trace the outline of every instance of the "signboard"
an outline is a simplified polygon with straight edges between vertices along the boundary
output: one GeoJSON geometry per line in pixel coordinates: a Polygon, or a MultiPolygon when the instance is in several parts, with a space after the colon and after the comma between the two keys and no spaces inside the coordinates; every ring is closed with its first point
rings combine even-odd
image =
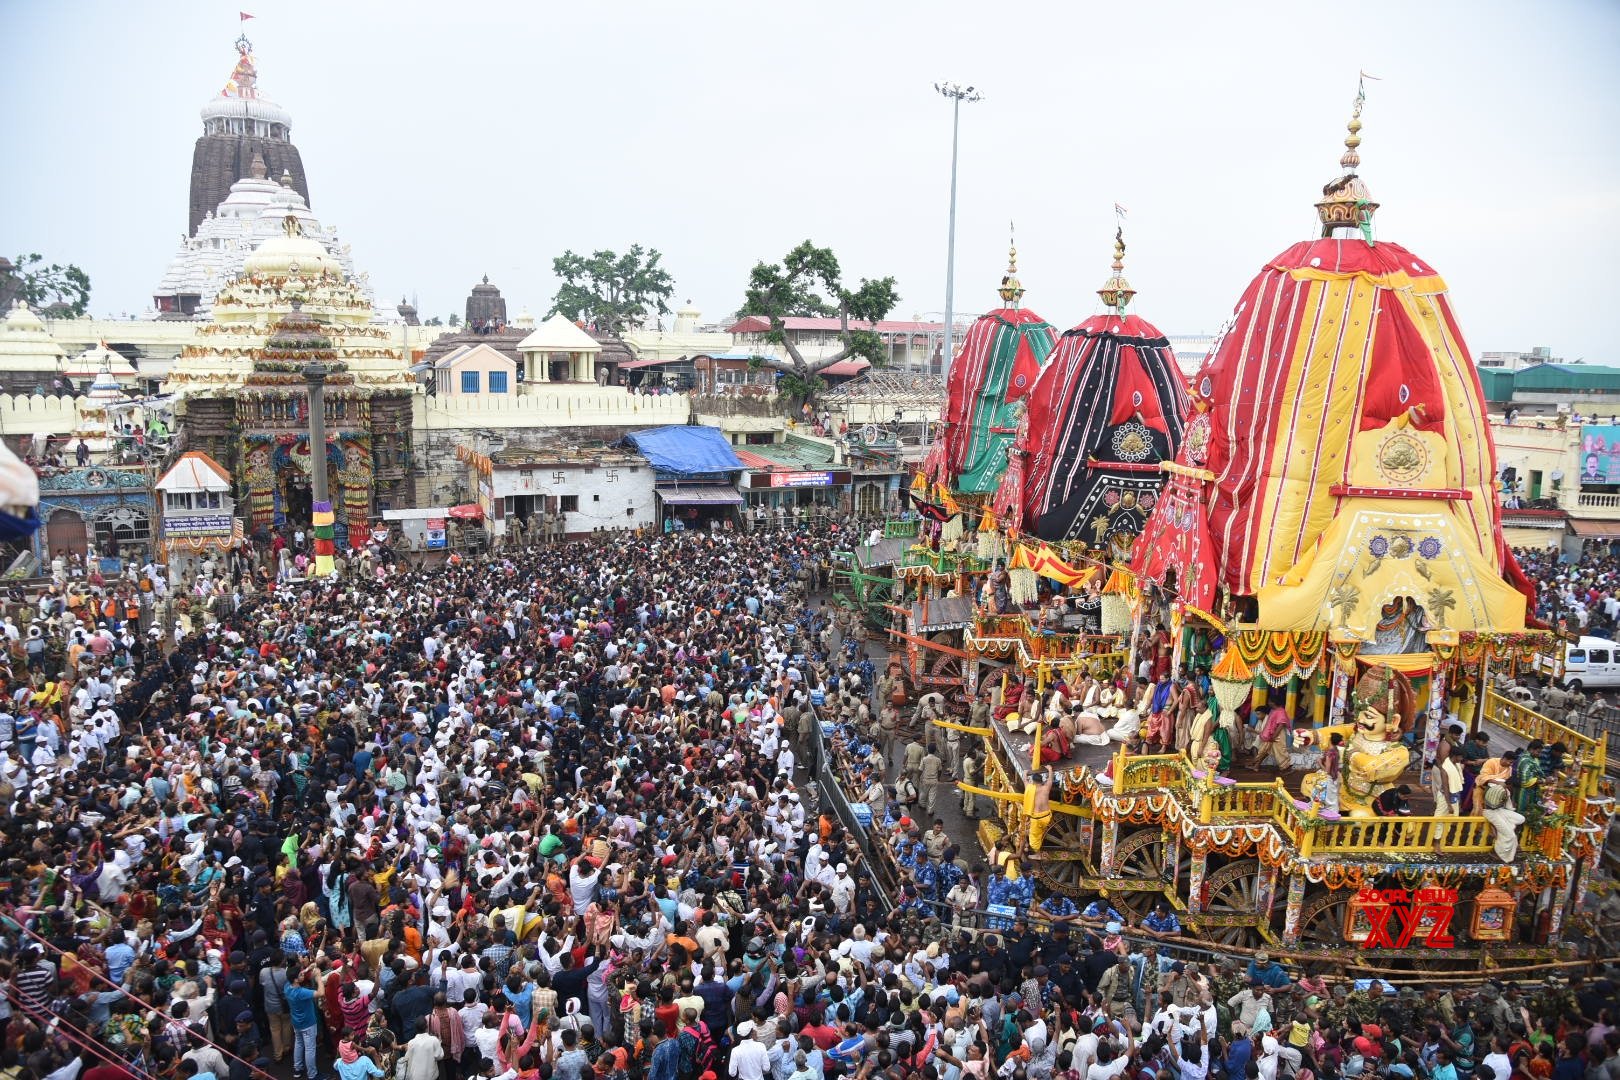
{"type": "Polygon", "coordinates": [[[1430,948],[1449,949],[1455,947],[1450,925],[1456,913],[1458,890],[1449,887],[1427,886],[1412,890],[1403,888],[1359,890],[1349,908],[1346,935],[1363,949],[1380,948],[1409,948],[1415,939],[1430,948]]]}
{"type": "Polygon", "coordinates": [[[832,472],[823,472],[799,471],[795,472],[771,472],[770,477],[770,486],[774,488],[822,487],[832,485],[833,481],[832,472]]]}
{"type": "Polygon", "coordinates": [[[446,538],[447,520],[443,518],[431,518],[426,521],[425,541],[424,545],[426,549],[442,549],[446,547],[446,538]]]}
{"type": "Polygon", "coordinates": [[[1620,484],[1620,426],[1602,425],[1582,425],[1580,438],[1579,479],[1582,485],[1620,484]]]}
{"type": "Polygon", "coordinates": [[[374,526],[371,530],[371,540],[380,544],[388,542],[390,532],[389,528],[385,526],[374,526]]]}
{"type": "Polygon", "coordinates": [[[233,532],[233,516],[229,514],[190,514],[173,516],[165,515],[163,521],[164,534],[169,537],[198,537],[231,536],[233,532]]]}
{"type": "Polygon", "coordinates": [[[851,481],[851,473],[847,471],[757,471],[749,473],[747,486],[752,489],[765,488],[810,488],[848,485],[851,481]]]}

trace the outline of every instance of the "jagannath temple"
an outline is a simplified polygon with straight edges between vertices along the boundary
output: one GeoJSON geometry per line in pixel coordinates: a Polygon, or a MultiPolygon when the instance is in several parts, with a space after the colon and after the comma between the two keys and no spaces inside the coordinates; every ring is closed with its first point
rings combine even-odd
{"type": "Polygon", "coordinates": [[[271,177],[285,177],[306,206],[310,204],[310,193],[300,152],[290,138],[292,120],[288,111],[259,93],[257,64],[251,41],[243,34],[235,41],[236,59],[223,88],[206,102],[201,111],[203,130],[194,147],[188,203],[187,236],[196,236],[203,221],[226,199],[233,184],[250,173],[250,165],[256,158],[264,163],[271,177]]]}
{"type": "Polygon", "coordinates": [[[245,259],[241,273],[218,290],[211,319],[176,361],[163,389],[177,395],[176,424],[185,449],[204,451],[231,471],[249,533],[311,520],[313,462],[324,456],[337,540],[363,546],[379,510],[410,505],[411,419],[414,382],[396,335],[373,321],[371,300],[324,244],[303,234],[300,216],[288,214],[278,235],[265,240],[245,259]],[[309,390],[304,371],[318,362],[328,371],[324,389],[326,441],[325,454],[313,454],[309,434],[309,390]]]}
{"type": "MultiPolygon", "coordinates": [[[[1161,333],[1128,312],[1122,235],[1103,298],[1107,311],[1062,336],[1031,388],[991,507],[937,468],[916,477],[916,515],[894,521],[849,554],[848,600],[885,613],[897,656],[879,682],[880,701],[979,747],[963,796],[995,808],[978,833],[995,870],[986,890],[993,913],[1033,899],[1102,894],[1085,914],[1104,918],[1172,908],[1189,933],[1233,949],[1268,949],[1298,961],[1323,957],[1360,970],[1530,969],[1558,956],[1568,919],[1578,918],[1616,807],[1604,744],[1496,693],[1489,676],[1550,650],[1550,632],[1528,620],[1530,589],[1502,538],[1495,456],[1478,379],[1442,277],[1424,258],[1376,235],[1376,203],[1359,172],[1363,97],[1358,92],[1338,172],[1316,203],[1320,232],[1262,264],[1188,388],[1161,333]],[[1400,905],[1401,941],[1381,934],[1400,905]]],[[[1006,398],[967,403],[983,380],[953,379],[946,423],[982,413],[1004,430],[1006,398]]]]}

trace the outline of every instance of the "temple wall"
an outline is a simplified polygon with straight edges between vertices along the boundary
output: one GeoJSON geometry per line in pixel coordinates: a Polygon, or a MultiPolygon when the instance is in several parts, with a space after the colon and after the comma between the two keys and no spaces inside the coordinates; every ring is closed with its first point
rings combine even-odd
{"type": "Polygon", "coordinates": [[[630,394],[621,388],[558,384],[544,387],[527,387],[519,394],[440,395],[415,397],[413,427],[419,433],[458,427],[496,429],[535,427],[564,428],[609,426],[631,428],[687,423],[691,405],[684,395],[647,396],[630,394]]]}
{"type": "Polygon", "coordinates": [[[78,406],[83,399],[76,399],[66,395],[0,394],[0,431],[9,436],[42,434],[56,435],[69,433],[82,426],[78,406]]]}

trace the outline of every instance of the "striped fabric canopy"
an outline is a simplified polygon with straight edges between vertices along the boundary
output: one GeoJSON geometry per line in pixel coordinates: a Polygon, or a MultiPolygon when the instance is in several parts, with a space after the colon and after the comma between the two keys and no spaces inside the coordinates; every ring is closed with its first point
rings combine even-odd
{"type": "Polygon", "coordinates": [[[1053,349],[1054,329],[1030,310],[1010,307],[991,311],[974,322],[951,368],[945,417],[945,480],[958,491],[968,493],[994,492],[1007,466],[1007,451],[1012,441],[1017,408],[1013,402],[1028,391],[1031,383],[1053,349]]]}
{"type": "Polygon", "coordinates": [[[1020,482],[1017,492],[1004,484],[995,501],[998,513],[1010,514],[1016,505],[1015,523],[1047,540],[1080,540],[1097,549],[1124,542],[1140,533],[1162,482],[1157,463],[1173,457],[1180,441],[1189,398],[1166,337],[1136,314],[1095,316],[1065,333],[1030,394],[1027,431],[1014,451],[1020,482]]]}
{"type": "Polygon", "coordinates": [[[1267,264],[1249,286],[1195,381],[1194,392],[1210,406],[1212,425],[1207,468],[1214,474],[1210,529],[1223,587],[1247,596],[1281,580],[1319,541],[1341,507],[1333,489],[1350,481],[1352,440],[1404,414],[1417,430],[1438,434],[1447,485],[1462,492],[1454,501],[1463,531],[1488,565],[1521,589],[1527,585],[1502,540],[1494,454],[1480,384],[1438,273],[1400,245],[1356,239],[1326,238],[1294,245],[1267,264]]]}

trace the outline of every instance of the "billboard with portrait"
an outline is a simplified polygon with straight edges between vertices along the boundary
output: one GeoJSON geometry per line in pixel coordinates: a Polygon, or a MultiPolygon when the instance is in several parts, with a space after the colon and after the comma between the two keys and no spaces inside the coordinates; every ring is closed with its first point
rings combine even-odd
{"type": "Polygon", "coordinates": [[[1620,484],[1620,426],[1610,425],[1583,425],[1580,432],[1579,481],[1582,486],[1620,484]]]}

